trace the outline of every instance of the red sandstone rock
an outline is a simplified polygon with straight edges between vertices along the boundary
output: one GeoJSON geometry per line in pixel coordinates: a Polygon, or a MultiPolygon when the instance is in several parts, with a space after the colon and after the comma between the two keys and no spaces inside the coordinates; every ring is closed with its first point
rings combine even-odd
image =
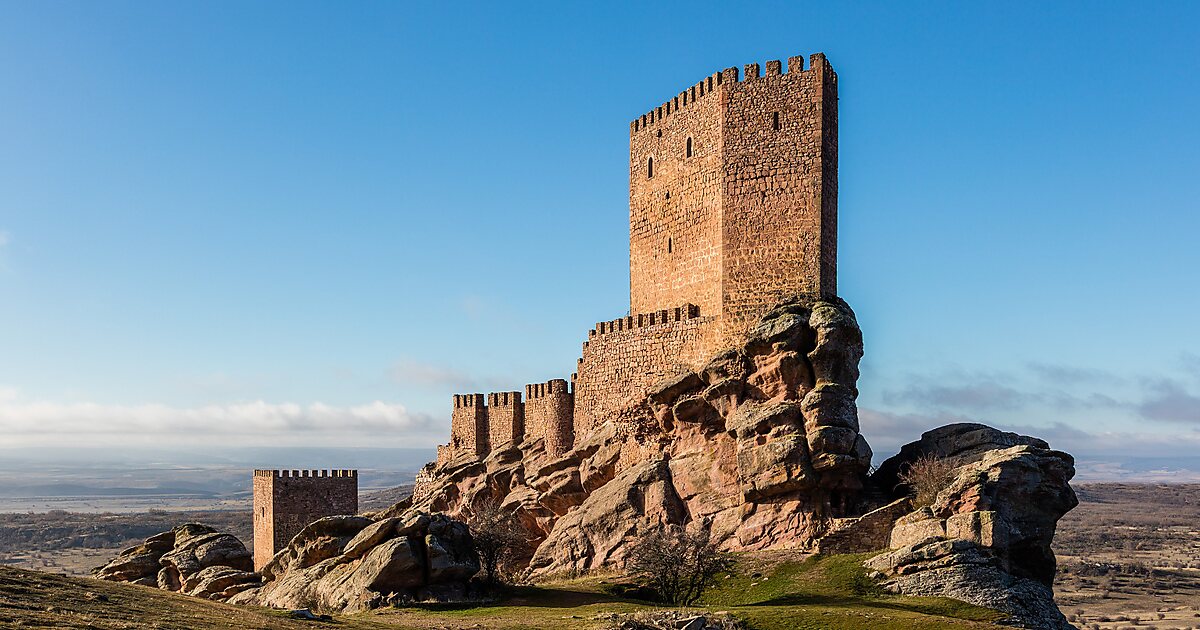
{"type": "MultiPolygon", "coordinates": [[[[546,574],[622,563],[627,546],[646,528],[698,519],[711,520],[713,533],[730,549],[810,546],[830,517],[840,516],[848,504],[847,497],[862,489],[871,453],[858,430],[855,382],[836,379],[856,378],[862,340],[852,312],[841,300],[799,296],[771,310],[740,347],[719,353],[698,371],[683,371],[648,388],[602,419],[595,429],[578,437],[573,449],[559,456],[546,450],[545,440],[530,435],[516,447],[496,452],[479,461],[466,456],[442,462],[428,473],[411,506],[454,513],[494,500],[513,513],[539,544],[531,559],[535,573],[546,574]]],[[[410,506],[402,504],[387,513],[397,516],[410,506]]]]}

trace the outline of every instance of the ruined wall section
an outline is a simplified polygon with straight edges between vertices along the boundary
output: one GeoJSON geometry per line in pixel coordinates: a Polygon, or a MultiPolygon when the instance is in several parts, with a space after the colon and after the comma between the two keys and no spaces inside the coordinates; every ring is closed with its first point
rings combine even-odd
{"type": "Polygon", "coordinates": [[[643,396],[650,386],[665,378],[700,367],[711,358],[709,348],[717,331],[713,325],[715,318],[701,316],[702,310],[694,304],[677,307],[601,323],[589,332],[589,339],[584,344],[575,381],[575,435],[582,437],[635,398],[643,396]]]}
{"type": "Polygon", "coordinates": [[[260,569],[305,526],[318,519],[328,516],[358,514],[358,476],[356,470],[255,470],[253,478],[253,504],[254,558],[255,570],[260,569]]]}
{"type": "Polygon", "coordinates": [[[487,399],[488,436],[491,450],[495,450],[507,445],[519,444],[524,438],[524,406],[521,392],[507,392],[489,393],[487,399]]]}
{"type": "Polygon", "coordinates": [[[490,449],[489,443],[487,410],[483,394],[476,393],[472,394],[454,394],[451,424],[451,440],[449,445],[452,458],[464,453],[469,453],[478,459],[486,456],[490,449]]]}
{"type": "Polygon", "coordinates": [[[719,313],[721,262],[721,195],[723,183],[722,156],[722,77],[717,73],[691,87],[630,125],[630,313],[645,313],[686,303],[698,305],[704,313],[719,313]]]}
{"type": "Polygon", "coordinates": [[[531,384],[525,386],[525,420],[526,438],[531,439],[544,438],[546,453],[553,456],[564,454],[572,448],[574,443],[574,394],[564,379],[554,379],[545,383],[531,384]]]}
{"type": "Polygon", "coordinates": [[[728,336],[737,335],[783,297],[801,292],[836,296],[837,133],[837,76],[822,54],[814,54],[806,71],[803,57],[790,57],[786,74],[779,61],[767,61],[765,76],[760,76],[759,64],[747,64],[743,79],[738,82],[736,69],[726,70],[722,159],[725,169],[722,246],[722,326],[728,336]]]}

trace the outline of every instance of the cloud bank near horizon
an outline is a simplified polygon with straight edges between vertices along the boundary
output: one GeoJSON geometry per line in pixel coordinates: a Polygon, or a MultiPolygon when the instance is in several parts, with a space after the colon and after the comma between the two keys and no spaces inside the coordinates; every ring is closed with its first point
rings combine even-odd
{"type": "Polygon", "coordinates": [[[305,404],[256,401],[194,407],[177,407],[161,404],[108,405],[89,402],[66,403],[22,400],[15,388],[0,388],[0,446],[171,446],[175,445],[282,446],[322,445],[329,446],[429,446],[444,437],[445,428],[430,415],[410,412],[404,405],[375,401],[360,405],[341,407],[317,402],[305,404]]]}

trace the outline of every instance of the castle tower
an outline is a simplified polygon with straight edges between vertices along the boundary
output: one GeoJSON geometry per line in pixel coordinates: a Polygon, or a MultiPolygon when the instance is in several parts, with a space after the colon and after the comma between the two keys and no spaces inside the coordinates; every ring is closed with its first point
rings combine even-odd
{"type": "Polygon", "coordinates": [[[487,409],[489,446],[491,450],[496,450],[505,445],[519,444],[524,439],[524,406],[521,393],[516,391],[507,392],[489,393],[487,397],[487,409]]]}
{"type": "Polygon", "coordinates": [[[356,470],[255,470],[253,478],[253,500],[254,570],[259,570],[302,529],[311,522],[327,516],[358,514],[358,476],[356,470]]]}
{"type": "Polygon", "coordinates": [[[527,435],[531,438],[543,438],[546,453],[555,456],[565,453],[572,448],[574,439],[574,395],[565,379],[553,379],[544,383],[526,385],[525,418],[527,435]]]}
{"type": "Polygon", "coordinates": [[[719,317],[718,345],[745,329],[783,296],[796,293],[836,295],[837,145],[837,76],[823,54],[813,54],[807,70],[802,56],[789,58],[786,74],[779,61],[767,61],[765,77],[757,64],[746,64],[744,79],[734,67],[708,77],[630,124],[630,313],[644,313],[688,303],[699,306],[701,315],[719,317]]]}
{"type": "Polygon", "coordinates": [[[484,395],[479,393],[457,394],[453,396],[453,408],[451,420],[451,438],[450,449],[454,455],[464,452],[469,452],[480,459],[489,453],[488,418],[484,395]]]}

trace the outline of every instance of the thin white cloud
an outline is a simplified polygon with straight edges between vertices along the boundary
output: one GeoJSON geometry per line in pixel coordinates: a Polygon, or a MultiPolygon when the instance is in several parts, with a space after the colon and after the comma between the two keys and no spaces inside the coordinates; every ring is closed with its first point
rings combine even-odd
{"type": "Polygon", "coordinates": [[[468,393],[479,390],[491,391],[496,388],[506,386],[512,390],[515,386],[511,383],[504,383],[494,378],[480,378],[464,372],[443,366],[407,359],[403,359],[396,362],[389,371],[389,377],[394,383],[405,386],[417,385],[426,388],[448,389],[461,393],[468,393]]]}
{"type": "Polygon", "coordinates": [[[10,234],[6,231],[0,230],[0,248],[7,246],[11,240],[10,234]]]}
{"type": "Polygon", "coordinates": [[[233,446],[286,445],[391,446],[426,446],[443,437],[444,429],[428,415],[410,412],[404,405],[376,401],[361,405],[341,407],[324,404],[272,403],[258,401],[187,408],[159,404],[109,405],[88,402],[68,403],[22,400],[12,388],[0,388],[0,446],[37,445],[65,446],[143,444],[225,444],[233,446]]]}

